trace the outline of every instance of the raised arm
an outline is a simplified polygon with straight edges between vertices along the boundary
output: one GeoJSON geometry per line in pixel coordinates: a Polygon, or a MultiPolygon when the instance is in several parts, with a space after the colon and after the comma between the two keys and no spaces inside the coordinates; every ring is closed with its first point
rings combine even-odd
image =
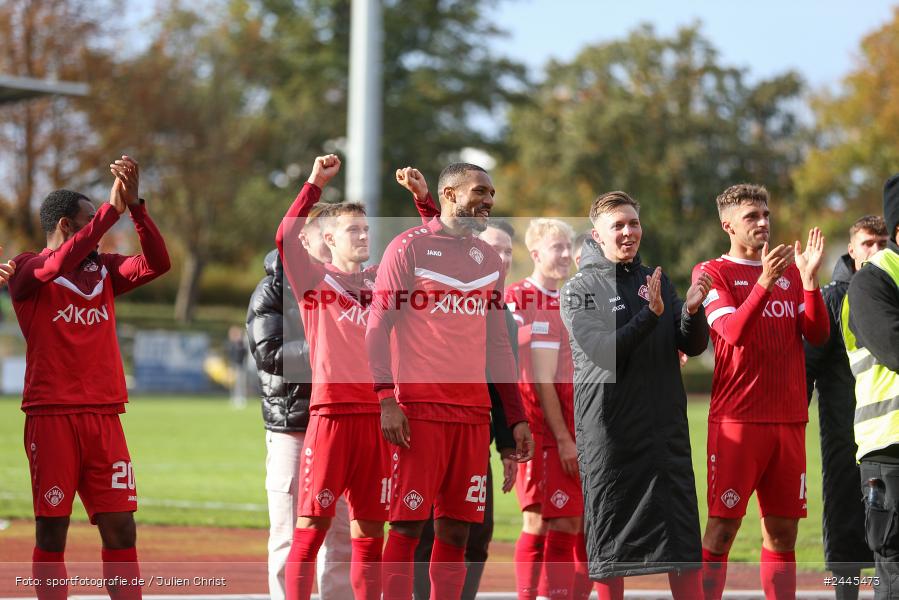
{"type": "MultiPolygon", "coordinates": [[[[11,278],[15,271],[16,266],[14,261],[10,260],[5,263],[0,263],[0,287],[7,284],[10,278],[11,278]]],[[[2,254],[2,246],[0,246],[0,254],[2,254]]]]}
{"type": "Polygon", "coordinates": [[[320,198],[322,190],[339,171],[341,163],[336,155],[330,154],[316,158],[310,175],[279,225],[275,239],[285,274],[292,290],[298,300],[302,300],[305,292],[314,288],[322,278],[324,273],[322,268],[312,260],[307,249],[303,245],[299,237],[311,209],[320,198]]]}
{"type": "Polygon", "coordinates": [[[405,167],[396,171],[396,179],[398,183],[412,193],[416,208],[423,222],[426,223],[436,216],[440,214],[439,208],[433,200],[428,190],[428,186],[424,177],[419,170],[412,167],[405,167]]]}
{"type": "Polygon", "coordinates": [[[141,253],[133,256],[112,255],[103,263],[107,266],[116,295],[120,295],[152,280],[168,271],[172,267],[163,237],[148,213],[144,201],[139,198],[139,164],[129,157],[124,156],[110,167],[116,178],[112,192],[128,207],[141,247],[141,253]]]}
{"type": "Polygon", "coordinates": [[[814,228],[809,231],[808,241],[804,252],[798,239],[794,245],[794,260],[800,272],[803,284],[803,304],[804,310],[801,311],[800,329],[803,336],[812,345],[820,345],[825,343],[829,337],[830,331],[830,319],[818,283],[818,273],[824,254],[824,236],[818,228],[814,228]]]}

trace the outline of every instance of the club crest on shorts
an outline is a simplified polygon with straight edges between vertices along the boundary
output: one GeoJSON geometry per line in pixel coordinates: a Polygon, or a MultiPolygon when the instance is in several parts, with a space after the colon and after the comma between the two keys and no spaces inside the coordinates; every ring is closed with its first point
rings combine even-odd
{"type": "Polygon", "coordinates": [[[484,257],[483,253],[476,247],[472,247],[469,252],[470,257],[474,260],[479,264],[482,264],[484,257]]]}
{"type": "Polygon", "coordinates": [[[786,290],[790,287],[790,282],[786,277],[782,276],[775,282],[781,289],[786,290]]]}
{"type": "Polygon", "coordinates": [[[328,489],[324,489],[316,496],[316,500],[323,508],[327,508],[334,502],[335,498],[334,494],[328,489]]]}
{"type": "Polygon", "coordinates": [[[403,501],[405,505],[413,511],[418,509],[422,504],[424,499],[421,494],[414,490],[412,490],[403,497],[403,501]]]}
{"type": "Polygon", "coordinates": [[[638,292],[638,296],[645,300],[645,301],[649,302],[649,291],[647,285],[643,284],[639,289],[638,292]]]}
{"type": "Polygon", "coordinates": [[[555,507],[559,509],[563,508],[568,502],[570,498],[564,491],[560,490],[556,490],[551,497],[550,500],[555,507]]]}
{"type": "Polygon", "coordinates": [[[731,488],[726,491],[722,494],[721,499],[725,506],[730,509],[734,508],[738,504],[740,500],[740,496],[731,488]]]}
{"type": "Polygon", "coordinates": [[[64,493],[58,486],[54,486],[43,495],[45,499],[51,506],[55,507],[59,505],[64,498],[64,493]]]}

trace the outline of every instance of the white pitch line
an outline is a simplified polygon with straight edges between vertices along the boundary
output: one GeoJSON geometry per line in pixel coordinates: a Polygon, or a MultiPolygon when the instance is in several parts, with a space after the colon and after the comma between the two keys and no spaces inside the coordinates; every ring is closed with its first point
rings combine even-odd
{"type": "MultiPolygon", "coordinates": [[[[215,510],[223,510],[267,513],[268,509],[267,505],[254,503],[234,503],[210,501],[200,501],[148,498],[139,496],[138,505],[158,507],[192,509],[215,510]]],[[[27,494],[17,493],[0,492],[0,500],[31,500],[31,495],[27,494]]]]}

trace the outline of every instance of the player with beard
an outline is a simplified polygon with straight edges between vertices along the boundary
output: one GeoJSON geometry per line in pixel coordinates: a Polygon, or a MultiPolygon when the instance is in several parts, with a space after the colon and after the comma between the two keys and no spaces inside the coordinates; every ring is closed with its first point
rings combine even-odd
{"type": "Polygon", "coordinates": [[[794,598],[796,586],[795,544],[799,520],[807,515],[805,433],[808,416],[803,339],[816,346],[829,339],[829,318],[817,280],[824,250],[824,237],[816,227],[810,230],[804,252],[799,242],[769,248],[770,215],[767,190],[759,185],[741,184],[726,189],[716,200],[722,227],[731,240],[728,254],[695,266],[692,277],[711,276],[713,283],[705,305],[715,352],[715,361],[708,429],[708,494],[709,516],[703,540],[703,580],[706,600],[720,600],[725,584],[727,556],[741,524],[750,496],[756,491],[762,522],[761,579],[766,598],[794,598]]]}
{"type": "Polygon", "coordinates": [[[485,169],[466,163],[456,163],[445,168],[438,179],[441,215],[396,237],[387,247],[378,274],[366,340],[376,390],[381,401],[381,429],[393,448],[390,532],[384,554],[384,598],[408,600],[412,593],[412,560],[420,534],[433,506],[436,537],[430,570],[433,598],[458,600],[465,577],[464,552],[470,522],[482,522],[486,493],[490,402],[484,375],[484,364],[500,394],[516,443],[516,459],[527,462],[533,454],[533,444],[515,384],[516,370],[502,310],[503,268],[497,252],[472,234],[484,230],[496,192],[485,169]]]}
{"type": "Polygon", "coordinates": [[[46,234],[47,246],[41,253],[26,252],[15,258],[15,272],[9,280],[10,296],[27,345],[25,384],[22,407],[25,414],[25,449],[29,460],[36,527],[36,542],[33,557],[33,573],[38,582],[36,592],[39,599],[66,598],[67,584],[47,585],[47,579],[66,580],[64,553],[73,499],[77,491],[92,523],[98,526],[102,542],[103,575],[112,600],[141,598],[141,587],[131,582],[140,575],[136,550],[136,529],[133,512],[138,508],[134,475],[120,417],[128,400],[116,329],[115,298],[165,273],[171,267],[164,241],[138,195],[139,165],[124,155],[109,166],[115,178],[108,202],[96,210],[87,196],[67,190],[57,190],[47,195],[40,208],[41,225],[46,234]],[[128,208],[144,253],[133,256],[97,252],[101,238],[128,208]]]}
{"type": "Polygon", "coordinates": [[[309,178],[283,219],[275,238],[290,285],[297,298],[309,345],[312,376],[310,419],[304,442],[298,517],[285,574],[288,600],[309,599],[313,585],[316,557],[332,521],[338,496],[345,495],[349,506],[352,543],[351,583],[356,599],[377,600],[380,596],[380,562],[383,543],[383,528],[389,499],[388,450],[380,432],[378,401],[363,352],[365,329],[377,267],[362,267],[369,258],[368,225],[364,207],[350,202],[331,206],[326,217],[319,219],[323,239],[330,249],[331,264],[313,261],[299,235],[308,214],[321,195],[321,190],[338,173],[341,163],[335,154],[317,157],[309,178]]]}
{"type": "Polygon", "coordinates": [[[519,388],[538,450],[537,457],[520,470],[515,483],[524,523],[515,551],[517,585],[519,598],[547,597],[552,589],[565,595],[571,591],[575,574],[571,569],[576,547],[578,564],[578,594],[589,593],[591,585],[586,575],[581,529],[583,498],[577,473],[577,450],[574,442],[572,364],[568,334],[559,315],[559,289],[570,272],[573,230],[564,222],[552,219],[536,219],[530,223],[524,239],[535,267],[530,277],[508,287],[505,298],[519,324],[518,340],[521,349],[519,388]]]}
{"type": "MultiPolygon", "coordinates": [[[[461,600],[475,600],[487,559],[494,528],[493,513],[493,479],[492,470],[488,462],[484,518],[483,523],[471,523],[465,551],[465,560],[468,566],[461,596],[461,600]]],[[[517,463],[512,456],[515,451],[515,442],[511,431],[507,424],[500,396],[496,388],[488,378],[488,387],[491,403],[491,434],[495,437],[496,445],[503,467],[502,491],[507,494],[514,485],[517,463]]],[[[426,523],[415,552],[414,587],[415,600],[427,600],[430,596],[429,569],[434,539],[433,510],[431,517],[426,523]]],[[[434,203],[423,175],[415,168],[407,167],[396,171],[397,182],[411,192],[417,207],[425,223],[439,215],[439,209],[434,203]]],[[[500,256],[504,270],[508,272],[512,263],[514,230],[508,222],[491,220],[478,237],[492,247],[500,256]]],[[[507,306],[504,312],[507,330],[513,353],[518,358],[517,334],[518,326],[507,306]]]]}

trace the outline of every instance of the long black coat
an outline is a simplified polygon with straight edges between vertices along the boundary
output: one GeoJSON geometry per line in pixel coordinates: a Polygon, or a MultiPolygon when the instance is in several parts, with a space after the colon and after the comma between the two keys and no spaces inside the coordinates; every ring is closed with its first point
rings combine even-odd
{"type": "Polygon", "coordinates": [[[593,579],[664,572],[686,567],[697,567],[701,562],[701,539],[686,408],[686,396],[681,378],[678,349],[693,357],[703,352],[708,344],[708,326],[703,309],[690,317],[667,277],[661,281],[665,311],[657,318],[640,294],[652,269],[640,263],[639,255],[632,264],[615,264],[607,260],[594,240],[586,240],[579,273],[563,287],[561,313],[569,331],[575,365],[575,423],[581,479],[585,498],[585,530],[589,563],[589,576],[593,579]]]}
{"type": "Polygon", "coordinates": [[[276,249],[265,256],[264,265],[266,275],[258,284],[251,297],[247,315],[247,329],[249,348],[255,360],[262,390],[261,405],[265,428],[275,432],[288,432],[305,431],[308,424],[311,387],[311,368],[309,364],[309,348],[305,337],[297,303],[284,277],[280,257],[276,249]]]}
{"type": "Polygon", "coordinates": [[[867,546],[865,539],[865,515],[859,483],[860,473],[855,457],[858,449],[854,438],[855,394],[855,380],[852,374],[842,336],[841,314],[842,304],[854,272],[853,259],[847,254],[841,257],[834,268],[832,280],[822,291],[830,320],[830,337],[826,344],[816,346],[805,343],[806,372],[809,400],[814,387],[818,388],[818,397],[822,459],[823,515],[823,534],[826,566],[830,570],[851,567],[873,567],[873,553],[867,546]]]}

